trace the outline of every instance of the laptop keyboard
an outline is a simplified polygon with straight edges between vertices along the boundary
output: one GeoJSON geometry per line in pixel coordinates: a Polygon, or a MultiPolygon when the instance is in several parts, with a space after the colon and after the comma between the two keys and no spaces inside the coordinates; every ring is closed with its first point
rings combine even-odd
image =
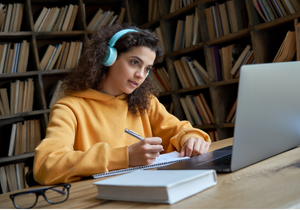
{"type": "Polygon", "coordinates": [[[224,166],[228,165],[228,167],[231,163],[231,154],[229,154],[215,159],[213,160],[207,161],[209,162],[204,162],[203,164],[199,164],[199,165],[212,166],[224,166]]]}

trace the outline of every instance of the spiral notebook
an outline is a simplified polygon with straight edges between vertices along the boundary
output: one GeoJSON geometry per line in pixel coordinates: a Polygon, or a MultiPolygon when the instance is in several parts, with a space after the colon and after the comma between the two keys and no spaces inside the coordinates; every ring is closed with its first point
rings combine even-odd
{"type": "Polygon", "coordinates": [[[133,167],[128,168],[124,169],[116,170],[111,171],[92,175],[93,178],[100,178],[104,177],[117,175],[131,172],[142,169],[147,169],[160,167],[172,164],[186,159],[189,159],[189,157],[179,157],[179,152],[175,151],[169,153],[163,154],[156,158],[156,159],[152,164],[148,165],[133,167]]]}

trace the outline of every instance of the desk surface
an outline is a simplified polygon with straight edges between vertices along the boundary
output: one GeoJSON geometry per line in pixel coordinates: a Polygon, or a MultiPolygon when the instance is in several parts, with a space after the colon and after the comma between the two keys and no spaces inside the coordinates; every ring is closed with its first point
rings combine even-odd
{"type": "MultiPolygon", "coordinates": [[[[91,179],[72,183],[69,199],[63,203],[54,205],[48,204],[41,196],[35,208],[54,208],[58,209],[75,208],[103,208],[107,209],[114,208],[139,208],[137,209],[149,208],[153,209],[157,208],[161,209],[166,208],[178,208],[182,209],[193,208],[212,208],[216,209],[229,208],[284,208],[300,208],[300,147],[296,148],[232,173],[222,174],[218,174],[218,184],[215,186],[172,205],[164,204],[156,204],[132,202],[99,200],[94,197],[98,194],[96,186],[92,183],[102,179],[91,179]]],[[[0,208],[8,209],[14,207],[9,197],[9,193],[0,195],[0,208]]],[[[232,144],[232,138],[212,143],[210,151],[227,146],[232,144]]]]}

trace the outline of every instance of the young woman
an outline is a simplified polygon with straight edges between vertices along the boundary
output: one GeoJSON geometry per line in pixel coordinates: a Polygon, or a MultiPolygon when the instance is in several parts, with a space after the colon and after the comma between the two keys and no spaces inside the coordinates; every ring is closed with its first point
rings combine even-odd
{"type": "Polygon", "coordinates": [[[155,97],[156,93],[150,80],[147,76],[155,64],[161,62],[164,54],[158,44],[159,40],[148,31],[129,25],[113,25],[102,29],[94,34],[85,49],[76,67],[66,79],[64,84],[66,96],[58,101],[51,111],[45,138],[35,150],[34,166],[33,170],[35,181],[45,185],[75,181],[94,174],[135,166],[151,164],[161,152],[179,151],[181,156],[195,156],[207,152],[210,144],[210,138],[205,132],[192,127],[188,121],[180,121],[174,116],[167,112],[165,108],[155,97]],[[126,128],[133,130],[145,139],[139,140],[124,132],[126,128]]]}

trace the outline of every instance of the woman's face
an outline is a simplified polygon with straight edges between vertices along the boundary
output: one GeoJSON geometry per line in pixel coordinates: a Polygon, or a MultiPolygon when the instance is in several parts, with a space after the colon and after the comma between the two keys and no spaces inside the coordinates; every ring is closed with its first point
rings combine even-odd
{"type": "Polygon", "coordinates": [[[99,86],[102,88],[101,92],[116,96],[124,93],[129,94],[131,93],[143,83],[146,78],[147,73],[151,70],[156,57],[156,53],[149,48],[144,46],[137,46],[139,47],[134,47],[128,52],[122,53],[118,58],[114,64],[110,68],[107,76],[99,86]]]}

